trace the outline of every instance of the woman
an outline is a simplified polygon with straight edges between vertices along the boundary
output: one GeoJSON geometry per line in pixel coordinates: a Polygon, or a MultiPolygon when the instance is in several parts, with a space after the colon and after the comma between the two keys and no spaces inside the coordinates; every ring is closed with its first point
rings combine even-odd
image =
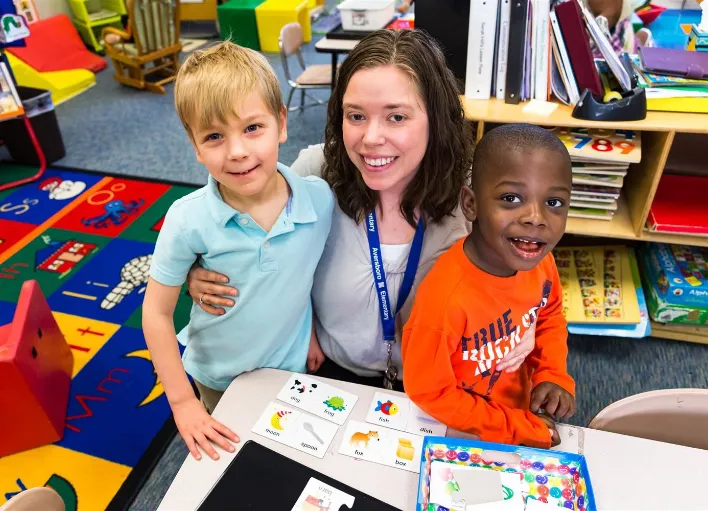
{"type": "MultiPolygon", "coordinates": [[[[329,102],[324,151],[318,145],[302,151],[292,168],[302,175],[319,174],[330,184],[337,200],[330,235],[315,276],[312,294],[317,338],[327,358],[316,374],[325,377],[402,390],[400,334],[414,301],[415,290],[440,255],[469,230],[459,208],[460,187],[469,179],[472,156],[472,135],[466,121],[454,78],[437,43],[422,31],[378,31],[362,40],[342,64],[329,102]]],[[[208,313],[221,313],[220,307],[234,306],[231,287],[215,284],[225,277],[195,266],[188,281],[190,293],[208,313]]],[[[499,365],[500,369],[515,369],[533,347],[521,344],[499,365]]]]}

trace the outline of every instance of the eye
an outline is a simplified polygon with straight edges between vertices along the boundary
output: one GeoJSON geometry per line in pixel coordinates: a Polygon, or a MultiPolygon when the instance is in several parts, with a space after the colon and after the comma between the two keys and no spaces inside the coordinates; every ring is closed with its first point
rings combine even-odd
{"type": "Polygon", "coordinates": [[[560,208],[564,206],[564,201],[560,199],[556,198],[552,198],[547,200],[547,204],[549,207],[556,208],[560,208]]]}
{"type": "Polygon", "coordinates": [[[262,125],[253,124],[251,125],[249,125],[245,130],[246,133],[252,133],[257,131],[261,126],[262,125]]]}
{"type": "Polygon", "coordinates": [[[390,116],[390,118],[393,122],[398,123],[402,122],[405,120],[405,116],[400,114],[394,114],[390,116]]]}
{"type": "Polygon", "coordinates": [[[501,200],[506,202],[513,203],[520,203],[521,199],[518,195],[514,194],[506,194],[501,197],[501,200]]]}
{"type": "Polygon", "coordinates": [[[363,115],[358,113],[352,113],[353,114],[349,114],[347,117],[350,121],[357,122],[362,121],[365,119],[363,115]]]}
{"type": "Polygon", "coordinates": [[[218,140],[222,138],[221,134],[217,133],[210,133],[212,134],[208,134],[204,139],[205,142],[214,141],[218,140]]]}

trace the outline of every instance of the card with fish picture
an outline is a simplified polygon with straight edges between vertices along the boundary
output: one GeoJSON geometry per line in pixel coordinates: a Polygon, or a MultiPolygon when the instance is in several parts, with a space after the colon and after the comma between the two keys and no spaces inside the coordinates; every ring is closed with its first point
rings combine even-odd
{"type": "Polygon", "coordinates": [[[414,472],[419,472],[423,438],[412,434],[362,422],[350,420],[347,424],[339,451],[340,454],[414,472]]]}
{"type": "Polygon", "coordinates": [[[372,400],[365,421],[386,427],[419,435],[428,435],[445,436],[447,427],[423,411],[408,399],[396,395],[377,392],[372,400]]]}
{"type": "Polygon", "coordinates": [[[343,425],[357,402],[358,396],[305,375],[296,373],[292,375],[277,395],[277,399],[340,425],[343,425]]]}
{"type": "Polygon", "coordinates": [[[278,402],[271,401],[252,429],[253,432],[262,436],[319,458],[323,458],[339,427],[329,422],[293,409],[278,402]]]}

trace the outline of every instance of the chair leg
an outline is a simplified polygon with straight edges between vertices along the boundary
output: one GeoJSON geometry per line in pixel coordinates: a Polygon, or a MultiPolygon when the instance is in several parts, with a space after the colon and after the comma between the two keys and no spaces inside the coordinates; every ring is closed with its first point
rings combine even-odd
{"type": "Polygon", "coordinates": [[[300,108],[303,109],[304,109],[305,105],[305,89],[301,89],[301,103],[300,108]]]}
{"type": "Polygon", "coordinates": [[[295,91],[295,88],[291,87],[287,102],[286,108],[289,112],[290,110],[290,106],[294,91],[295,91]]]}

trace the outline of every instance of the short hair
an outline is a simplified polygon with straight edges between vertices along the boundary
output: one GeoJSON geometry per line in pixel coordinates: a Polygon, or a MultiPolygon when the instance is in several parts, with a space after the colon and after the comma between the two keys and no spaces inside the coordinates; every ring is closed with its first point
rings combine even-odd
{"type": "Polygon", "coordinates": [[[279,81],[271,66],[263,55],[253,50],[239,46],[228,40],[211,46],[206,49],[194,51],[181,66],[177,74],[174,93],[176,109],[183,126],[193,142],[193,128],[200,129],[216,121],[226,123],[229,116],[236,114],[235,109],[242,99],[254,91],[258,91],[269,110],[278,119],[284,107],[279,81]]]}
{"type": "Polygon", "coordinates": [[[480,177],[484,175],[486,170],[503,161],[504,156],[512,151],[536,149],[542,149],[558,153],[567,161],[568,171],[571,172],[571,162],[569,154],[563,143],[553,132],[538,126],[522,123],[513,123],[499,126],[487,132],[477,145],[474,155],[472,171],[472,184],[473,190],[480,177]]]}
{"type": "Polygon", "coordinates": [[[359,70],[391,65],[408,75],[416,86],[424,102],[428,118],[428,144],[417,174],[404,191],[400,210],[410,225],[415,226],[415,211],[418,207],[432,222],[440,222],[444,217],[453,213],[458,208],[462,186],[468,182],[473,148],[473,138],[470,125],[465,119],[458,84],[452,72],[447,66],[443,51],[434,39],[421,30],[404,30],[398,31],[382,29],[375,31],[360,41],[339,68],[336,82],[328,104],[324,151],[325,159],[322,175],[332,188],[342,212],[359,223],[378,204],[378,193],[368,188],[356,167],[348,157],[343,139],[343,97],[353,75],[359,70]]]}

